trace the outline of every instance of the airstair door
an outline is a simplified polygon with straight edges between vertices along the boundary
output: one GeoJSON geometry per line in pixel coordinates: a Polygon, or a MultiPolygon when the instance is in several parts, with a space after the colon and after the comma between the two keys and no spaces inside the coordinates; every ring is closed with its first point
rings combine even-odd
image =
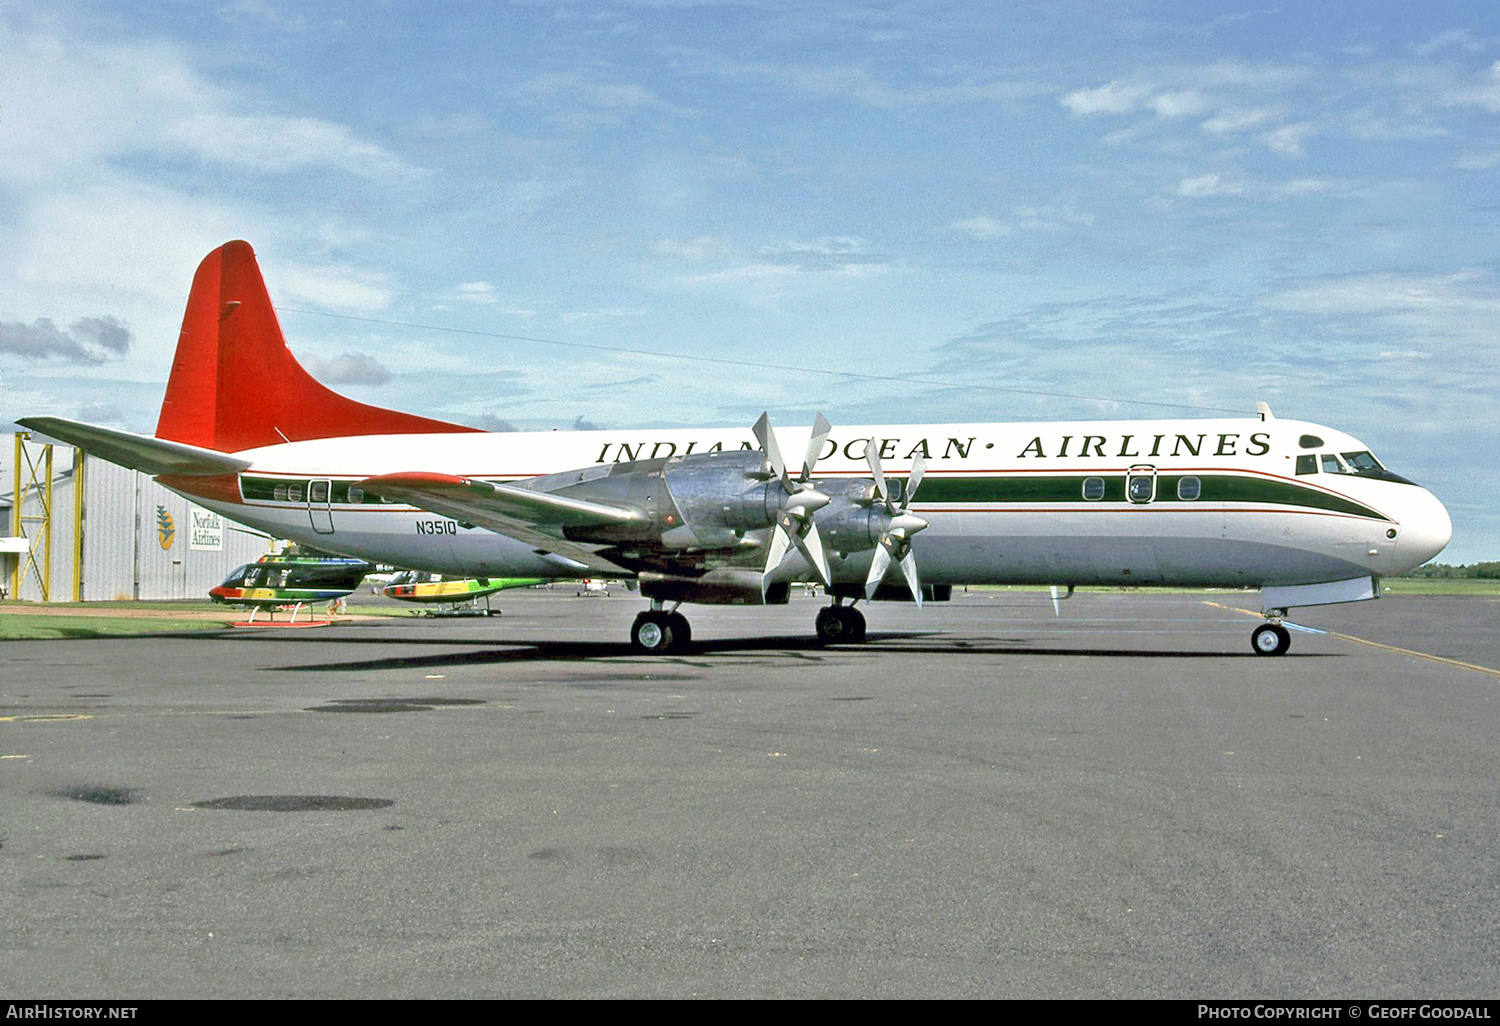
{"type": "Polygon", "coordinates": [[[308,508],[312,529],[321,534],[330,534],[334,532],[331,510],[331,482],[327,480],[313,480],[309,482],[308,497],[308,508]]]}

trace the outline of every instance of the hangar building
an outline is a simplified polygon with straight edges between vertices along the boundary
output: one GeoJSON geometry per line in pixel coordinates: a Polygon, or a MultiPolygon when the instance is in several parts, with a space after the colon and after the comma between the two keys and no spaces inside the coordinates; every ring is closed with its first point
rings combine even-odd
{"type": "Polygon", "coordinates": [[[46,444],[19,433],[14,440],[0,435],[0,592],[8,599],[55,602],[136,599],[202,599],[234,569],[273,550],[269,537],[227,520],[163,488],[151,477],[90,456],[70,446],[46,444]]]}

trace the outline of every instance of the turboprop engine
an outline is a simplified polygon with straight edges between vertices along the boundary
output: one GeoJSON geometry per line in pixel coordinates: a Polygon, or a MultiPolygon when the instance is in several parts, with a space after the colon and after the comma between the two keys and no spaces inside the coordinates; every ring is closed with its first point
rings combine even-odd
{"type": "Polygon", "coordinates": [[[826,587],[834,586],[824,546],[843,556],[874,549],[866,590],[873,595],[893,562],[899,565],[915,598],[921,600],[909,538],[928,525],[908,510],[924,471],[924,460],[914,463],[900,502],[887,483],[873,441],[865,450],[871,478],[814,478],[813,472],[831,427],[820,414],[814,422],[801,468],[795,475],[783,458],[765,414],[752,429],[762,449],[720,451],[596,466],[530,480],[527,489],[633,511],[633,520],[564,528],[567,540],[639,549],[635,558],[669,572],[655,584],[662,598],[692,601],[725,601],[706,596],[721,593],[748,596],[750,578],[743,571],[760,548],[767,552],[759,576],[762,601],[777,601],[773,576],[794,546],[818,581],[826,587]],[[700,578],[716,559],[694,559],[700,553],[740,567],[732,576],[711,583],[700,578]]]}
{"type": "Polygon", "coordinates": [[[665,550],[713,550],[757,547],[764,542],[746,536],[773,528],[788,497],[763,451],[739,450],[695,454],[614,464],[537,479],[530,487],[555,494],[641,510],[647,518],[637,523],[567,529],[569,540],[611,543],[651,543],[665,550]]]}

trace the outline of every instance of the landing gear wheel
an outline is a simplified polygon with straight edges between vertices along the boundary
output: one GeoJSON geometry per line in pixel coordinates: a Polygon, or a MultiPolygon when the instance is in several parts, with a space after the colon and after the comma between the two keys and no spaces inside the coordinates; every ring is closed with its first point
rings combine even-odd
{"type": "Polygon", "coordinates": [[[647,611],[638,615],[631,628],[631,644],[639,652],[653,655],[664,654],[672,650],[675,642],[675,634],[669,614],[659,611],[647,611]]]}
{"type": "Polygon", "coordinates": [[[631,645],[641,653],[657,655],[680,651],[691,642],[691,629],[686,618],[681,613],[651,610],[640,613],[632,625],[631,634],[631,645]]]}
{"type": "Polygon", "coordinates": [[[1286,654],[1290,645],[1290,633],[1283,625],[1266,623],[1260,626],[1252,633],[1252,649],[1257,655],[1276,656],[1286,654]]]}
{"type": "Polygon", "coordinates": [[[816,618],[816,629],[818,638],[823,644],[844,643],[860,643],[865,640],[866,626],[864,616],[854,607],[832,606],[821,609],[816,618]]]}

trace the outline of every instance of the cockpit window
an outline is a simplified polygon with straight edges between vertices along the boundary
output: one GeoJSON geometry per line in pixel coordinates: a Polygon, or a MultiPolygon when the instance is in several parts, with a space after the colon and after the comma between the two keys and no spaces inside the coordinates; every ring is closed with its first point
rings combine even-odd
{"type": "Polygon", "coordinates": [[[1324,473],[1342,473],[1347,472],[1335,454],[1322,454],[1320,458],[1321,464],[1321,468],[1324,473]]]}
{"type": "Polygon", "coordinates": [[[1323,439],[1317,436],[1309,434],[1305,434],[1300,437],[1299,442],[1300,447],[1306,449],[1313,449],[1320,448],[1324,444],[1323,439]]]}
{"type": "Polygon", "coordinates": [[[1302,455],[1297,457],[1296,464],[1296,475],[1309,475],[1318,473],[1317,458],[1312,455],[1302,455]]]}
{"type": "Polygon", "coordinates": [[[1364,473],[1379,472],[1385,469],[1370,451],[1360,451],[1358,452],[1347,452],[1342,454],[1344,461],[1357,473],[1364,473]]]}

